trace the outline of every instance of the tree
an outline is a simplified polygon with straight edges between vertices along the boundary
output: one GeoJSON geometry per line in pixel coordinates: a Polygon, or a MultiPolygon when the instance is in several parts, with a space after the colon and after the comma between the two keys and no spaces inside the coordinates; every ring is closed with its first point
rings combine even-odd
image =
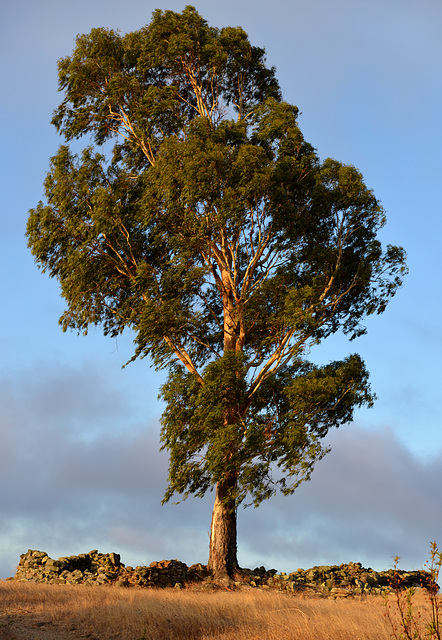
{"type": "Polygon", "coordinates": [[[320,367],[308,362],[309,349],[339,330],[354,338],[364,333],[363,319],[369,314],[381,313],[400,285],[406,269],[403,249],[392,246],[382,247],[376,235],[385,222],[384,210],[355,168],[330,159],[321,162],[314,148],[304,140],[297,122],[298,109],[282,100],[274,69],[265,67],[265,50],[252,46],[242,28],[212,28],[190,5],[181,13],[156,10],[150,24],[126,36],[103,28],[78,36],[73,54],[59,61],[59,84],[65,98],[53,115],[53,123],[67,142],[85,135],[90,143],[78,157],[64,143],[52,161],[44,184],[46,201],[30,211],[27,232],[30,247],[40,268],[59,280],[67,308],[60,320],[62,328],[86,333],[90,325],[100,325],[106,335],[116,336],[128,327],[134,331],[134,358],[149,356],[155,367],[168,369],[169,376],[160,393],[167,406],[162,417],[162,445],[170,452],[169,481],[165,501],[175,494],[201,496],[216,487],[210,539],[209,567],[216,580],[230,580],[238,569],[236,516],[238,506],[246,500],[256,506],[279,490],[288,495],[309,478],[315,464],[327,451],[322,442],[329,429],[350,422],[355,408],[373,403],[366,367],[358,354],[320,367]]]}

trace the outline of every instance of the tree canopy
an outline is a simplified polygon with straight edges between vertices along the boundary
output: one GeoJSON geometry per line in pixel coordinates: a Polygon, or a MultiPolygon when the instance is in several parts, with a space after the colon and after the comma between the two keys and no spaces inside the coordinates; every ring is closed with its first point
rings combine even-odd
{"type": "Polygon", "coordinates": [[[162,443],[170,452],[169,485],[164,496],[202,494],[217,486],[209,563],[215,575],[231,574],[236,566],[236,508],[244,501],[257,505],[280,488],[286,495],[293,492],[327,450],[322,442],[329,429],[351,421],[356,407],[373,403],[365,364],[357,354],[319,367],[308,360],[311,348],[334,333],[343,332],[352,339],[365,333],[364,318],[382,312],[401,284],[406,271],[404,250],[394,246],[382,247],[377,234],[385,223],[385,211],[356,168],[329,158],[321,162],[315,149],[305,141],[298,125],[298,109],[284,101],[273,69],[266,66],[264,49],[252,46],[242,28],[211,28],[191,5],[181,13],[156,10],[149,25],[126,35],[102,28],[77,37],[73,54],[59,61],[59,86],[65,97],[52,119],[66,143],[86,135],[88,144],[78,156],[64,143],[52,161],[44,184],[46,200],[30,212],[26,235],[38,265],[59,281],[67,307],[60,320],[62,327],[85,333],[91,325],[100,325],[106,335],[116,336],[129,327],[134,333],[134,358],[148,356],[156,368],[168,368],[169,376],[160,393],[167,405],[162,418],[162,443]]]}

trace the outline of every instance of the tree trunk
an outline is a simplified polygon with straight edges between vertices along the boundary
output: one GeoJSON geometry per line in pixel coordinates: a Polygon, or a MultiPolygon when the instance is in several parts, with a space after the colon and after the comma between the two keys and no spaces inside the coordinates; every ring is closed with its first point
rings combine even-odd
{"type": "MultiPolygon", "coordinates": [[[[237,554],[237,518],[235,497],[233,496],[237,481],[236,473],[229,471],[217,483],[215,501],[213,509],[210,536],[208,568],[215,582],[227,585],[234,579],[238,569],[237,554]]],[[[229,270],[221,267],[222,279],[222,301],[224,312],[224,353],[237,350],[237,342],[234,299],[229,270]]],[[[226,410],[224,425],[227,427],[232,417],[232,408],[226,410]]],[[[226,452],[226,463],[230,456],[229,452],[226,452]]],[[[227,248],[223,242],[223,248],[228,255],[227,248]]],[[[233,448],[236,443],[232,443],[233,448]]]]}
{"type": "Polygon", "coordinates": [[[236,477],[229,475],[217,483],[215,501],[213,510],[210,537],[210,546],[208,568],[212,574],[214,581],[223,584],[228,584],[233,580],[238,569],[237,554],[237,517],[234,499],[229,498],[229,491],[236,485],[236,477]]]}

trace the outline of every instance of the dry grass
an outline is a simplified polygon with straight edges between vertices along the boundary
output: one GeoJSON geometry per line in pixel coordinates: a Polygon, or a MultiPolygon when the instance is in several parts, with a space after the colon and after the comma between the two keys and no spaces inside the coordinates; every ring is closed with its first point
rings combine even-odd
{"type": "Polygon", "coordinates": [[[171,589],[160,590],[130,589],[111,587],[60,586],[8,581],[0,581],[0,640],[62,640],[86,638],[90,640],[216,640],[385,640],[391,637],[391,631],[384,619],[384,599],[375,596],[362,599],[340,600],[303,598],[292,594],[252,590],[231,592],[226,591],[206,592],[188,590],[178,591],[171,589]]]}

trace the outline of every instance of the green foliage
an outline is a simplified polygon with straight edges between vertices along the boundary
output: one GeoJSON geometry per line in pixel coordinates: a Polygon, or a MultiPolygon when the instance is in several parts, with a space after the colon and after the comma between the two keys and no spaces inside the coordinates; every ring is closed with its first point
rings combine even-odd
{"type": "Polygon", "coordinates": [[[278,487],[287,495],[292,493],[301,482],[310,478],[315,462],[321,459],[328,450],[320,443],[330,428],[351,421],[355,407],[372,403],[373,398],[368,387],[368,374],[360,357],[354,355],[341,362],[334,362],[319,368],[302,360],[268,378],[253,396],[249,396],[244,355],[228,351],[224,356],[208,365],[200,382],[192,373],[185,373],[181,367],[174,367],[160,393],[167,406],[162,418],[162,446],[170,451],[169,487],[165,500],[169,499],[174,493],[203,495],[228,472],[238,472],[238,484],[232,497],[239,505],[248,495],[256,507],[263,500],[271,497],[278,487]]]}
{"type": "Polygon", "coordinates": [[[163,446],[170,451],[170,485],[165,499],[176,493],[201,495],[228,474],[238,480],[228,496],[237,505],[248,497],[256,505],[279,489],[290,494],[302,480],[309,478],[315,462],[327,452],[321,441],[330,429],[350,421],[355,407],[372,403],[365,364],[356,356],[316,368],[305,357],[315,344],[341,330],[352,339],[364,333],[364,317],[382,312],[401,284],[406,270],[403,249],[381,246],[377,236],[385,221],[384,210],[355,168],[327,158],[323,163],[299,130],[297,108],[282,101],[274,70],[266,67],[264,50],[251,45],[242,28],[213,29],[190,5],[181,13],[156,10],[151,23],[138,31],[123,35],[107,29],[93,29],[90,34],[78,36],[73,54],[59,61],[59,85],[65,97],[53,116],[54,125],[67,142],[85,135],[90,143],[78,157],[64,144],[53,158],[44,184],[46,199],[30,212],[27,230],[29,245],[39,266],[59,281],[67,307],[60,320],[62,328],[86,333],[90,325],[100,325],[106,335],[117,336],[127,327],[134,331],[135,357],[149,356],[156,367],[169,369],[170,376],[161,393],[166,403],[162,432],[163,446]]]}

